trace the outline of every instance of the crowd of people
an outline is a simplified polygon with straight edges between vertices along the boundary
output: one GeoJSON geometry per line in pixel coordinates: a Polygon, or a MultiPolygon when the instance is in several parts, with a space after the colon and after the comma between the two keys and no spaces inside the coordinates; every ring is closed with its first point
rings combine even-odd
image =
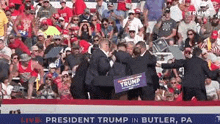
{"type": "Polygon", "coordinates": [[[36,4],[30,0],[2,0],[0,5],[0,96],[4,99],[16,99],[20,98],[31,99],[104,99],[127,100],[183,101],[198,100],[220,100],[219,76],[220,62],[220,0],[148,0],[140,1],[135,8],[130,0],[121,0],[116,3],[109,1],[97,0],[94,13],[88,7],[83,0],[72,0],[73,8],[68,8],[66,0],[60,0],[61,8],[57,8],[51,4],[49,0],[38,0],[36,4]],[[113,80],[130,75],[142,73],[145,72],[147,82],[147,86],[119,93],[115,93],[113,80]],[[175,46],[181,51],[186,60],[176,60],[173,56],[169,58],[166,64],[158,64],[158,60],[157,52],[169,53],[169,46],[175,46]],[[165,41],[165,45],[167,49],[161,51],[155,48],[157,40],[165,41]],[[155,67],[163,69],[160,73],[155,67]]]}

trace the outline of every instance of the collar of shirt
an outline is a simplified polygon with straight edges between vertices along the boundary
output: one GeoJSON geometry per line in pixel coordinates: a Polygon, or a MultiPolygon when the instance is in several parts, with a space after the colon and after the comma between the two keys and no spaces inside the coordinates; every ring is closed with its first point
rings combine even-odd
{"type": "Polygon", "coordinates": [[[146,49],[144,53],[139,56],[144,56],[145,53],[146,53],[146,49]]]}
{"type": "Polygon", "coordinates": [[[104,53],[108,58],[108,52],[107,52],[102,49],[99,49],[104,52],[104,53]]]}

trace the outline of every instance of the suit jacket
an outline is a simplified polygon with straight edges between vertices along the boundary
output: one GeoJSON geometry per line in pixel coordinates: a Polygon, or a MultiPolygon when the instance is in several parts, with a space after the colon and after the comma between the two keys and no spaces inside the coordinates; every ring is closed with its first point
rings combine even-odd
{"type": "Polygon", "coordinates": [[[128,62],[129,67],[131,71],[131,74],[136,74],[145,72],[146,77],[147,81],[146,79],[148,85],[153,85],[154,89],[156,89],[159,85],[159,79],[157,75],[155,67],[156,65],[156,58],[153,54],[152,56],[147,50],[146,52],[143,56],[139,56],[135,58],[130,59],[128,62]]]}
{"type": "Polygon", "coordinates": [[[177,60],[173,63],[169,64],[162,64],[162,68],[168,69],[169,68],[175,68],[184,67],[184,73],[183,84],[182,82],[183,87],[188,87],[192,88],[205,89],[205,81],[206,77],[213,78],[211,79],[216,79],[218,75],[217,71],[211,71],[209,70],[207,62],[198,57],[193,56],[191,59],[183,60],[177,60]]]}
{"type": "MultiPolygon", "coordinates": [[[[109,60],[105,54],[104,52],[99,49],[97,50],[96,50],[93,54],[91,58],[89,67],[86,74],[86,78],[85,82],[87,85],[91,85],[91,82],[96,78],[100,77],[100,80],[105,80],[102,78],[101,77],[107,76],[108,73],[111,68],[110,65],[109,60]]],[[[105,83],[105,81],[103,81],[101,82],[105,83]]]]}

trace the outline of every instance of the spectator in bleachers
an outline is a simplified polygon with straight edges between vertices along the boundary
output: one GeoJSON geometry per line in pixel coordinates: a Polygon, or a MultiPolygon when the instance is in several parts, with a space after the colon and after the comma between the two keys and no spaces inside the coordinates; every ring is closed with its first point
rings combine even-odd
{"type": "Polygon", "coordinates": [[[66,0],[62,0],[60,1],[61,7],[62,8],[58,9],[58,14],[66,20],[64,21],[68,23],[69,21],[70,23],[71,18],[73,14],[72,15],[72,10],[68,7],[66,5],[66,0]]]}
{"type": "Polygon", "coordinates": [[[106,38],[110,40],[112,38],[113,34],[113,27],[109,25],[109,20],[105,18],[103,18],[102,21],[101,35],[103,38],[106,38]]]}
{"type": "Polygon", "coordinates": [[[189,47],[192,48],[196,47],[201,46],[202,42],[200,37],[199,36],[194,30],[191,29],[187,31],[187,38],[185,42],[185,48],[189,47]]]}
{"type": "Polygon", "coordinates": [[[53,79],[51,74],[48,74],[45,79],[45,83],[40,86],[37,92],[37,95],[39,99],[56,99],[58,96],[58,90],[56,84],[54,84],[53,79]]]}
{"type": "MultiPolygon", "coordinates": [[[[11,56],[11,61],[9,69],[10,73],[12,72],[13,68],[13,66],[17,64],[19,61],[19,56],[17,54],[13,53],[11,56]]],[[[18,73],[14,73],[13,77],[17,77],[18,75],[18,73]]]]}
{"type": "Polygon", "coordinates": [[[171,20],[170,13],[170,9],[168,8],[166,8],[164,14],[161,19],[160,19],[156,25],[156,26],[159,30],[158,35],[159,38],[166,40],[169,45],[174,45],[174,37],[176,34],[177,27],[176,20],[175,22],[172,18],[171,20]]]}
{"type": "Polygon", "coordinates": [[[128,13],[128,17],[127,18],[123,20],[123,27],[124,29],[129,31],[129,28],[133,28],[131,27],[135,28],[135,33],[139,35],[141,37],[143,37],[143,33],[144,29],[142,22],[139,20],[141,19],[135,18],[134,14],[135,14],[134,10],[129,10],[128,13]]]}
{"type": "MultiPolygon", "coordinates": [[[[157,22],[161,17],[163,13],[163,9],[165,8],[165,0],[157,0],[159,1],[151,0],[146,0],[144,8],[144,15],[145,19],[143,20],[145,20],[144,25],[148,27],[147,28],[146,33],[150,34],[150,36],[152,36],[153,31],[154,27],[157,22]]],[[[151,37],[149,37],[150,39],[151,40],[152,40],[151,37]]]]}
{"type": "Polygon", "coordinates": [[[73,8],[72,9],[73,11],[73,15],[77,15],[78,16],[84,13],[85,8],[86,10],[86,5],[84,1],[85,0],[72,0],[73,4],[73,8]]]}
{"type": "Polygon", "coordinates": [[[178,23],[179,22],[183,19],[182,12],[179,6],[179,0],[173,0],[172,5],[170,8],[170,15],[173,20],[174,20],[178,23]]]}
{"type": "Polygon", "coordinates": [[[180,7],[182,11],[183,17],[184,17],[186,13],[190,13],[192,16],[192,20],[196,19],[195,18],[195,14],[193,14],[197,11],[196,10],[194,6],[191,1],[192,0],[185,0],[185,2],[180,5],[180,7]]]}
{"type": "Polygon", "coordinates": [[[20,62],[15,65],[13,65],[13,69],[11,73],[10,72],[9,81],[10,83],[12,79],[14,74],[18,73],[19,77],[20,75],[20,80],[22,84],[28,86],[27,88],[28,90],[28,94],[27,99],[31,99],[32,98],[33,86],[36,79],[38,75],[39,72],[40,76],[40,84],[43,84],[43,77],[44,73],[43,68],[41,65],[36,62],[30,59],[32,58],[26,54],[21,54],[20,58],[20,62]]]}
{"type": "Polygon", "coordinates": [[[0,37],[3,37],[3,41],[4,40],[6,39],[4,37],[8,36],[7,35],[7,26],[8,20],[6,16],[4,11],[3,11],[1,7],[0,8],[0,18],[1,16],[0,25],[0,37]]]}
{"type": "Polygon", "coordinates": [[[219,7],[220,1],[218,0],[211,0],[216,13],[215,14],[219,12],[219,7]]]}
{"type": "Polygon", "coordinates": [[[43,5],[42,5],[37,13],[37,17],[39,18],[43,18],[44,17],[49,18],[55,13],[57,13],[57,10],[50,4],[49,0],[43,0],[43,5]]]}
{"type": "Polygon", "coordinates": [[[54,79],[58,77],[59,76],[56,71],[57,68],[55,63],[51,63],[49,64],[49,68],[48,72],[45,73],[44,78],[44,82],[47,80],[45,80],[47,76],[48,78],[48,75],[52,75],[52,77],[50,78],[54,79]]]}
{"type": "Polygon", "coordinates": [[[20,13],[19,11],[15,9],[15,4],[14,3],[10,3],[8,7],[9,7],[9,12],[10,10],[12,18],[15,22],[15,20],[20,13]]]}
{"type": "Polygon", "coordinates": [[[33,31],[35,35],[36,34],[35,25],[34,16],[30,14],[31,6],[27,4],[25,6],[25,12],[18,16],[14,24],[14,27],[13,28],[16,34],[16,36],[22,37],[22,40],[29,49],[31,49],[32,43],[32,39],[33,35],[32,33],[33,31]],[[18,28],[19,24],[22,28],[20,31],[18,28]]]}
{"type": "Polygon", "coordinates": [[[211,33],[215,30],[219,31],[218,30],[220,29],[219,18],[217,14],[215,15],[214,15],[210,22],[207,23],[203,25],[203,27],[201,29],[201,34],[203,35],[201,35],[203,39],[205,39],[211,36],[211,33]]]}
{"type": "Polygon", "coordinates": [[[101,31],[101,26],[100,21],[99,21],[97,16],[95,15],[93,15],[91,24],[92,32],[92,36],[98,35],[101,31]]]}
{"type": "Polygon", "coordinates": [[[67,25],[67,29],[71,30],[71,28],[74,28],[79,26],[79,17],[77,16],[72,16],[71,21],[70,20],[68,27],[67,25]]]}
{"type": "Polygon", "coordinates": [[[32,60],[34,60],[39,63],[39,64],[43,66],[43,57],[39,55],[39,50],[38,46],[34,45],[33,47],[32,45],[31,52],[31,56],[32,60]]]}
{"type": "Polygon", "coordinates": [[[128,36],[127,36],[123,39],[127,42],[133,42],[135,44],[140,41],[143,41],[143,37],[141,37],[137,34],[135,32],[135,28],[134,27],[131,27],[129,28],[129,32],[128,36]]]}
{"type": "Polygon", "coordinates": [[[96,11],[97,16],[99,20],[102,20],[102,15],[105,10],[108,10],[107,3],[105,1],[101,0],[97,0],[96,11]]]}
{"type": "Polygon", "coordinates": [[[48,19],[43,19],[41,22],[41,30],[40,28],[39,32],[43,32],[44,33],[44,37],[47,38],[51,38],[55,35],[60,35],[60,31],[55,27],[53,26],[49,26],[47,20],[48,19]]]}
{"type": "Polygon", "coordinates": [[[206,90],[207,98],[209,101],[212,101],[215,100],[213,101],[220,100],[220,92],[219,83],[216,81],[214,81],[209,78],[208,77],[205,81],[205,86],[206,90]]]}
{"type": "Polygon", "coordinates": [[[71,94],[70,91],[71,82],[70,77],[67,71],[63,71],[62,74],[62,82],[60,86],[58,86],[58,90],[60,98],[61,99],[73,99],[71,94]]]}
{"type": "Polygon", "coordinates": [[[211,36],[204,40],[204,41],[201,47],[206,49],[206,50],[215,54],[219,56],[220,54],[220,44],[217,43],[218,33],[218,31],[214,30],[213,32],[212,30],[211,36]]]}
{"type": "Polygon", "coordinates": [[[11,33],[8,37],[8,47],[12,49],[13,51],[19,55],[23,54],[21,53],[27,53],[25,54],[31,55],[30,51],[26,45],[18,38],[17,38],[12,34],[11,33]]]}
{"type": "Polygon", "coordinates": [[[105,10],[102,14],[102,19],[105,18],[110,19],[114,21],[115,21],[115,23],[117,27],[119,32],[123,30],[122,29],[121,22],[122,22],[124,18],[124,13],[123,15],[122,11],[118,11],[118,10],[114,8],[113,3],[109,2],[108,5],[108,10],[105,10]]]}
{"type": "Polygon", "coordinates": [[[91,9],[87,8],[83,11],[85,12],[79,16],[79,22],[82,23],[84,19],[85,20],[86,20],[90,23],[91,23],[92,17],[93,17],[90,12],[90,10],[91,9]]]}
{"type": "Polygon", "coordinates": [[[58,25],[59,25],[57,29],[61,32],[66,29],[67,29],[68,23],[64,21],[66,20],[62,17],[59,17],[58,21],[58,25]]]}
{"type": "Polygon", "coordinates": [[[13,88],[12,84],[11,86],[10,83],[7,78],[6,76],[5,79],[4,78],[3,83],[0,84],[1,86],[2,84],[2,89],[4,94],[3,99],[11,99],[11,95],[13,88]]]}
{"type": "Polygon", "coordinates": [[[189,29],[193,29],[195,32],[196,28],[196,24],[192,19],[192,15],[189,13],[185,13],[184,20],[180,22],[179,26],[178,27],[178,37],[179,35],[178,45],[184,44],[185,39],[186,41],[187,36],[187,32],[189,29]]]}
{"type": "Polygon", "coordinates": [[[125,18],[126,18],[127,14],[127,11],[131,9],[132,9],[132,0],[119,0],[117,1],[118,5],[117,3],[117,9],[118,11],[122,11],[124,16],[122,17],[125,18]]]}
{"type": "Polygon", "coordinates": [[[83,20],[82,24],[81,22],[80,25],[78,35],[78,36],[81,40],[85,40],[89,42],[91,42],[92,32],[90,23],[86,20],[83,20]]]}
{"type": "Polygon", "coordinates": [[[32,11],[33,9],[34,11],[34,8],[31,2],[31,0],[24,0],[23,3],[19,8],[19,12],[22,13],[24,12],[25,8],[25,6],[30,6],[32,11]]]}

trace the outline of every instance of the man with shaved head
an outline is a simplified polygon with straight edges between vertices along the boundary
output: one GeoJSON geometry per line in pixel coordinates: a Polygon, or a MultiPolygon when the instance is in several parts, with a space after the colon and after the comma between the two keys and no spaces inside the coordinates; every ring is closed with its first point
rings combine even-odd
{"type": "Polygon", "coordinates": [[[114,90],[113,85],[113,83],[111,87],[109,84],[111,84],[112,81],[111,76],[108,75],[110,70],[114,63],[110,58],[112,55],[110,51],[110,42],[106,39],[104,39],[100,41],[100,49],[97,50],[93,53],[91,58],[89,67],[87,71],[85,82],[89,89],[91,99],[111,99],[111,95],[113,90],[114,90]]]}

